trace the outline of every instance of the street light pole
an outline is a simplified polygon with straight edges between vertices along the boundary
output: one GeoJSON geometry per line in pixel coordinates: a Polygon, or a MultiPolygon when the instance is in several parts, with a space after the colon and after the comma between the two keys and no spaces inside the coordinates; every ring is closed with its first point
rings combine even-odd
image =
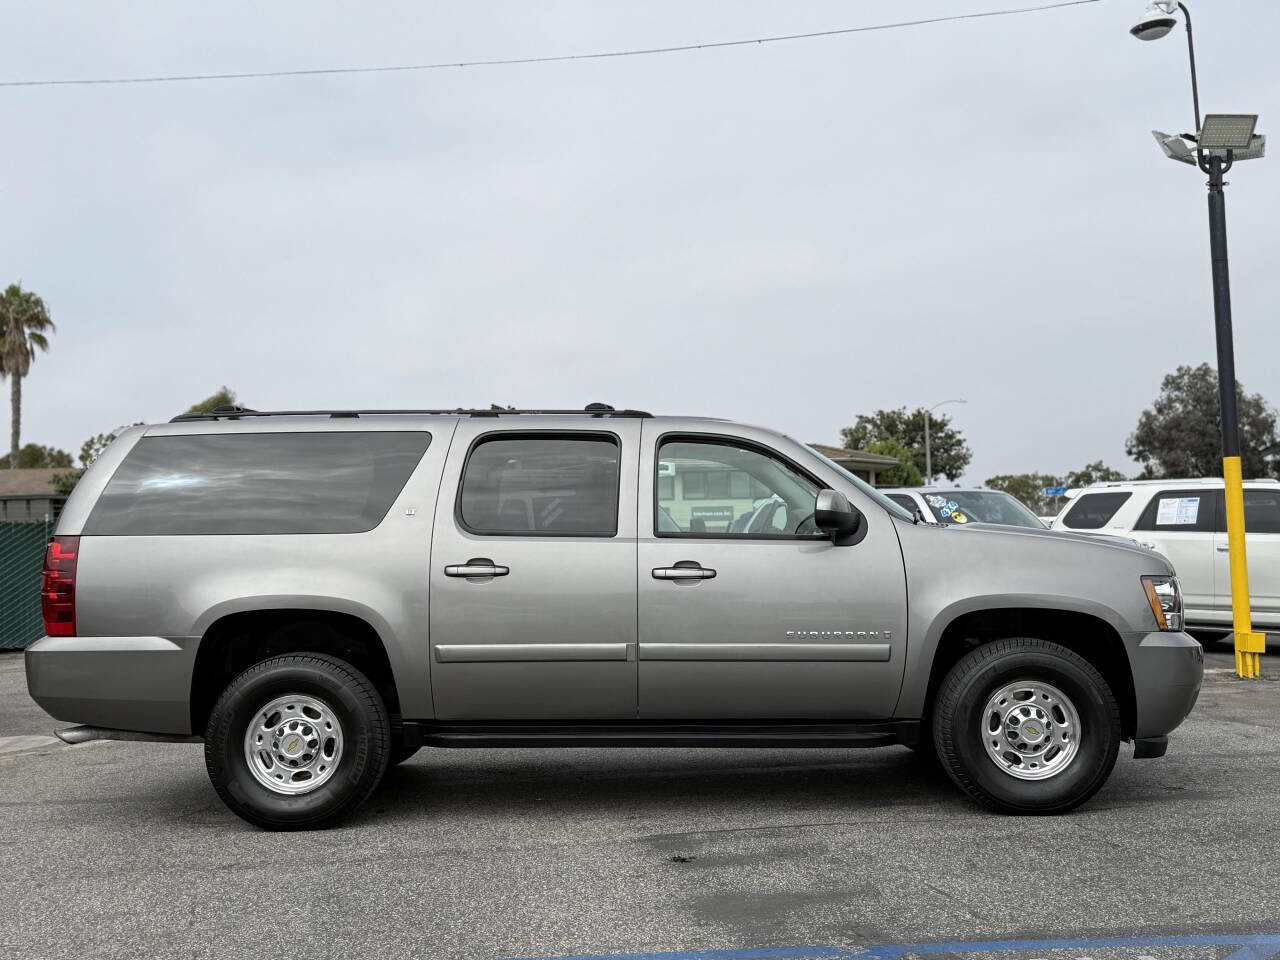
{"type": "Polygon", "coordinates": [[[1229,150],[1227,159],[1200,154],[1200,168],[1208,174],[1208,206],[1218,374],[1219,380],[1225,497],[1236,663],[1238,676],[1252,678],[1260,674],[1259,655],[1265,652],[1265,635],[1252,632],[1239,436],[1225,208],[1224,176],[1233,163],[1229,150]]]}
{"type": "Polygon", "coordinates": [[[1223,467],[1236,667],[1238,676],[1255,679],[1260,673],[1259,655],[1265,652],[1265,635],[1252,631],[1239,437],[1225,209],[1224,176],[1237,160],[1263,155],[1264,139],[1253,135],[1257,117],[1246,115],[1211,115],[1201,120],[1191,18],[1187,5],[1169,0],[1150,0],[1146,16],[1130,32],[1141,40],[1157,39],[1167,34],[1175,24],[1174,9],[1180,10],[1185,18],[1196,124],[1195,133],[1181,138],[1156,135],[1168,157],[1198,166],[1208,177],[1208,212],[1223,455],[1223,467]],[[1182,143],[1183,139],[1193,141],[1194,154],[1182,143]]]}
{"type": "Polygon", "coordinates": [[[1201,125],[1201,115],[1198,92],[1198,86],[1191,17],[1189,9],[1180,1],[1177,5],[1184,15],[1188,45],[1189,58],[1195,120],[1195,130],[1199,132],[1201,125]]]}
{"type": "Polygon", "coordinates": [[[931,458],[930,435],[930,411],[926,409],[925,416],[925,428],[924,432],[926,465],[926,474],[925,481],[927,486],[932,486],[932,480],[931,458]]]}
{"type": "Polygon", "coordinates": [[[941,406],[954,403],[963,404],[968,402],[963,399],[954,399],[941,402],[925,410],[924,436],[926,463],[926,485],[933,485],[933,479],[931,459],[930,425],[931,412],[941,406]]]}

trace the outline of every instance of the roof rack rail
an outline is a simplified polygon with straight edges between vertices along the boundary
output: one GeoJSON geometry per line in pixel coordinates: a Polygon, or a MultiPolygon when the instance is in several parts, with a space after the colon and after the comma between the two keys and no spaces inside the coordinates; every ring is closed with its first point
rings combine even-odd
{"type": "MultiPolygon", "coordinates": [[[[1154,486],[1185,485],[1223,485],[1225,480],[1221,477],[1192,477],[1124,480],[1116,481],[1096,481],[1088,486],[1077,488],[1081,490],[1093,487],[1154,486]]],[[[1280,484],[1280,479],[1269,477],[1259,477],[1257,478],[1244,478],[1243,482],[1257,484],[1280,484]]]]}
{"type": "Polygon", "coordinates": [[[593,403],[582,409],[473,409],[465,408],[443,409],[371,409],[339,410],[335,409],[260,411],[238,406],[220,406],[207,413],[192,413],[175,416],[169,422],[234,420],[265,417],[290,417],[313,416],[334,419],[358,418],[362,416],[391,415],[497,417],[512,415],[587,415],[594,417],[651,418],[652,414],[645,411],[626,409],[618,410],[607,404],[593,403]]]}

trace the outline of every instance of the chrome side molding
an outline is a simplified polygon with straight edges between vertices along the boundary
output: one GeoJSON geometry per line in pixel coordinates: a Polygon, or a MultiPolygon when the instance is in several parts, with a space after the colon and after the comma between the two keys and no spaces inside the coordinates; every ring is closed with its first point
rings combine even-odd
{"type": "Polygon", "coordinates": [[[441,644],[434,647],[436,663],[514,662],[543,661],[625,661],[629,659],[629,643],[521,643],[499,644],[441,644]]]}

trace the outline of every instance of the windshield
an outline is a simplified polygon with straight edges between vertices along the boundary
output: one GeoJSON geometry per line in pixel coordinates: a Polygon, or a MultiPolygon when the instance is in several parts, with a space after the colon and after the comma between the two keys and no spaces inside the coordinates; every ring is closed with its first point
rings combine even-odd
{"type": "Polygon", "coordinates": [[[1024,505],[1008,494],[996,491],[952,491],[921,493],[937,521],[946,524],[984,523],[1040,529],[1045,529],[1045,525],[1024,505]]]}
{"type": "Polygon", "coordinates": [[[855,485],[857,489],[870,497],[892,515],[915,523],[914,515],[838,464],[811,447],[807,447],[811,452],[830,467],[837,471],[855,485]]]}

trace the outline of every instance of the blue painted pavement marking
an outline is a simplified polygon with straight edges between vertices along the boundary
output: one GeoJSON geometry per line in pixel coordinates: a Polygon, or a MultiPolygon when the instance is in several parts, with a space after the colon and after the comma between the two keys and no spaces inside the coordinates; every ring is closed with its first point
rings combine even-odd
{"type": "Polygon", "coordinates": [[[933,944],[889,945],[852,950],[820,946],[800,946],[796,947],[581,955],[546,958],[510,958],[510,960],[787,960],[827,960],[895,960],[910,955],[930,956],[1023,951],[1040,952],[1071,950],[1110,950],[1121,949],[1218,946],[1235,947],[1223,960],[1269,960],[1280,955],[1280,934],[1257,935],[1085,938],[1046,940],[961,941],[933,944]]]}

